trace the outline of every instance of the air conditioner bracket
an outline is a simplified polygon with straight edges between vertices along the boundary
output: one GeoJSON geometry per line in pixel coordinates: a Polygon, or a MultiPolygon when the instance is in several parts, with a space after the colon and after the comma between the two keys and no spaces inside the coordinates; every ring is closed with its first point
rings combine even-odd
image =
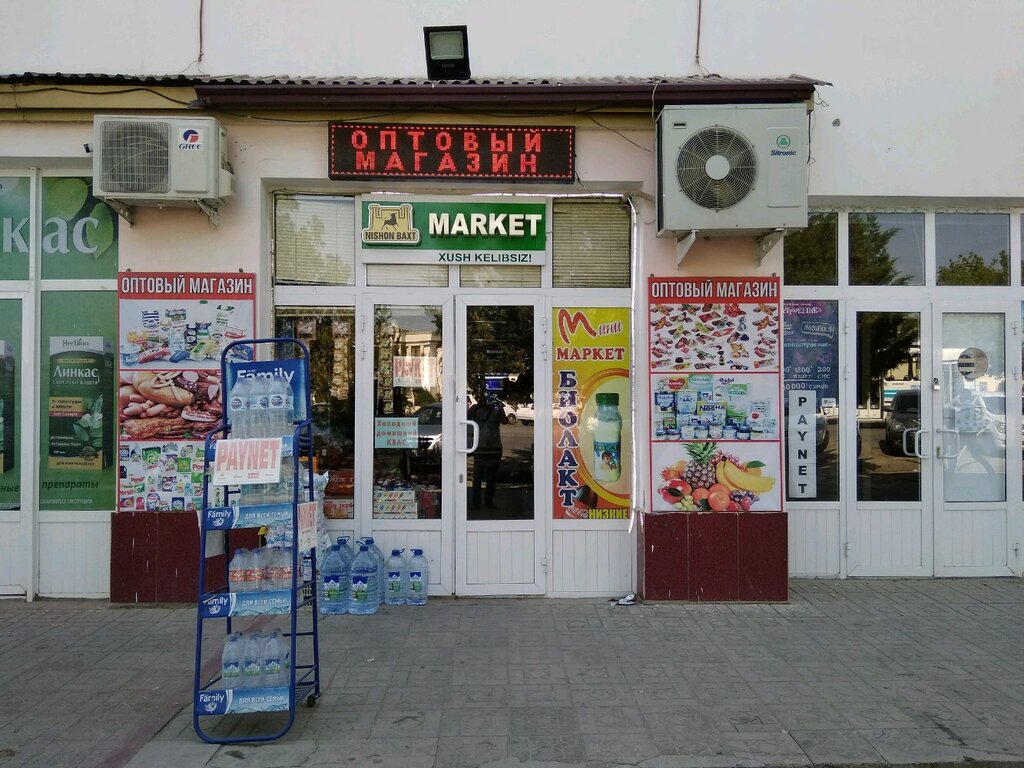
{"type": "Polygon", "coordinates": [[[698,232],[697,230],[691,230],[686,236],[677,240],[676,253],[676,260],[677,268],[681,265],[686,255],[696,240],[698,232]]]}
{"type": "Polygon", "coordinates": [[[772,249],[782,240],[786,233],[786,229],[777,229],[767,233],[756,241],[755,252],[757,266],[759,267],[763,260],[772,249]]]}
{"type": "Polygon", "coordinates": [[[117,200],[109,199],[104,201],[120,216],[128,223],[129,227],[134,227],[134,222],[135,208],[117,200]]]}
{"type": "Polygon", "coordinates": [[[219,210],[201,200],[196,200],[195,202],[200,209],[208,216],[211,226],[215,227],[219,227],[219,210]]]}

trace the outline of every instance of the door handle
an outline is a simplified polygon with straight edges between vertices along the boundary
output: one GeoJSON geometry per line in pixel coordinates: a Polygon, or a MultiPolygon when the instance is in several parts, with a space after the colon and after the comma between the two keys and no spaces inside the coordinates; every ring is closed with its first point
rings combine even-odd
{"type": "Polygon", "coordinates": [[[926,458],[922,451],[922,439],[921,437],[924,430],[918,429],[918,430],[915,436],[914,451],[914,455],[919,458],[922,459],[926,458]]]}
{"type": "Polygon", "coordinates": [[[943,435],[940,445],[936,449],[936,454],[937,458],[946,459],[952,459],[957,457],[961,450],[959,432],[954,429],[947,429],[941,428],[936,430],[938,434],[943,435]],[[953,439],[948,441],[955,445],[955,449],[950,454],[943,451],[947,442],[945,435],[951,435],[953,439]]]}
{"type": "Polygon", "coordinates": [[[470,427],[472,434],[472,444],[463,449],[458,449],[460,452],[470,454],[475,452],[479,443],[479,424],[475,421],[469,420],[462,423],[470,427]]]}

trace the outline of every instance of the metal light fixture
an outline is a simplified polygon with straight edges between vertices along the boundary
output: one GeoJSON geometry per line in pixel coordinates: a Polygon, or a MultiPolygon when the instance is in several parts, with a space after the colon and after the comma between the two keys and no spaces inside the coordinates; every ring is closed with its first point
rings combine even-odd
{"type": "Polygon", "coordinates": [[[447,79],[458,80],[468,79],[471,75],[469,60],[467,26],[424,27],[424,32],[427,72],[428,79],[433,80],[447,79]]]}

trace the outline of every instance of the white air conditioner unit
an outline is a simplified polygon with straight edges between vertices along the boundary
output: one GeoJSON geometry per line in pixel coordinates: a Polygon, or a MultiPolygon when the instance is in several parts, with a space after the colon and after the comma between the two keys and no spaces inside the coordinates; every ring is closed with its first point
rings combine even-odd
{"type": "Polygon", "coordinates": [[[232,193],[233,174],[227,159],[226,131],[215,119],[206,117],[178,117],[98,116],[94,120],[93,194],[97,197],[126,206],[197,206],[206,210],[215,209],[232,193]]]}
{"type": "Polygon", "coordinates": [[[803,104],[789,105],[668,106],[663,109],[657,123],[658,174],[658,235],[681,238],[695,234],[702,236],[759,236],[774,231],[804,228],[807,224],[807,109],[803,104]]]}

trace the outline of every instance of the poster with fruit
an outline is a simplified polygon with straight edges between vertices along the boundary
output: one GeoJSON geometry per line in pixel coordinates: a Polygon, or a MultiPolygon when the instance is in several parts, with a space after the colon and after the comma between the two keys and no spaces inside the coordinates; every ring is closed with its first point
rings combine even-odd
{"type": "Polygon", "coordinates": [[[733,513],[781,511],[781,468],[780,287],[778,278],[743,278],[651,278],[649,282],[651,487],[653,512],[733,513]]]}
{"type": "MultiPolygon", "coordinates": [[[[118,277],[119,329],[117,413],[119,470],[118,510],[125,511],[189,511],[201,505],[204,440],[221,423],[224,386],[220,374],[220,352],[233,340],[253,337],[255,325],[255,275],[248,273],[148,273],[124,272],[118,277]]],[[[251,359],[251,345],[239,345],[231,349],[237,359],[251,359]]]]}

